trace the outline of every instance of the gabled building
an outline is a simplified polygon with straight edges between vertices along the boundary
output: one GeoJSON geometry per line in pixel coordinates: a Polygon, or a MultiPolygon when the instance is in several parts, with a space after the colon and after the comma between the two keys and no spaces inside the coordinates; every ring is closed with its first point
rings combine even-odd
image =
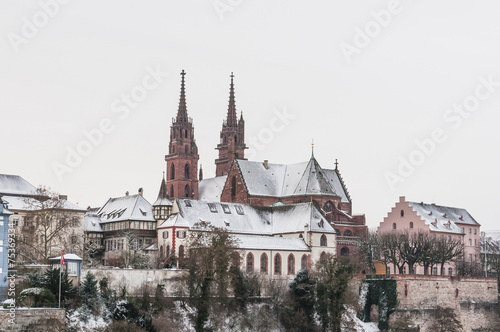
{"type": "Polygon", "coordinates": [[[137,195],[129,195],[127,191],[125,196],[114,198],[110,198],[99,210],[96,214],[101,221],[100,225],[103,231],[103,238],[105,250],[104,260],[106,265],[111,260],[118,259],[120,254],[125,251],[134,250],[139,250],[154,243],[156,236],[156,232],[157,222],[154,217],[152,205],[143,197],[142,187],[137,195]]]}
{"type": "Polygon", "coordinates": [[[250,205],[256,207],[266,207],[277,203],[292,204],[312,202],[316,208],[337,232],[337,255],[347,255],[357,248],[359,238],[367,234],[367,228],[364,215],[352,215],[352,202],[339,171],[337,162],[335,169],[323,169],[312,155],[308,162],[290,165],[269,163],[268,161],[258,162],[236,159],[232,163],[228,175],[200,181],[200,199],[204,199],[250,205]]]}
{"type": "MultiPolygon", "coordinates": [[[[384,219],[380,224],[377,231],[379,234],[391,232],[405,232],[414,233],[421,232],[428,233],[434,236],[454,238],[459,239],[464,247],[463,260],[468,263],[479,263],[480,259],[480,224],[470,215],[468,211],[462,208],[457,208],[419,202],[412,202],[406,201],[405,197],[401,196],[399,200],[384,219]]],[[[456,275],[456,267],[450,263],[445,266],[443,275],[456,275]]],[[[419,266],[416,269],[416,274],[424,274],[423,267],[419,266]]],[[[396,274],[400,271],[395,271],[393,266],[389,266],[391,274],[396,274]]],[[[441,274],[436,268],[431,274],[441,274]]]]}
{"type": "MultiPolygon", "coordinates": [[[[41,247],[46,243],[46,237],[50,236],[49,255],[56,255],[62,251],[74,253],[79,255],[83,253],[84,234],[83,227],[83,217],[86,210],[68,200],[66,195],[59,195],[59,197],[46,197],[32,185],[20,176],[14,175],[0,174],[0,193],[5,204],[11,213],[9,220],[14,229],[19,244],[26,243],[31,249],[41,247]],[[51,224],[39,222],[34,218],[39,218],[48,212],[53,221],[51,224]],[[64,228],[64,232],[57,232],[59,228],[64,228]]],[[[27,262],[32,263],[37,255],[28,256],[17,252],[17,263],[27,262]]]]}
{"type": "Polygon", "coordinates": [[[161,257],[167,261],[175,257],[181,265],[184,258],[188,256],[187,239],[190,231],[205,231],[199,224],[208,224],[226,230],[234,236],[242,255],[242,266],[249,271],[253,271],[278,277],[293,278],[294,274],[303,268],[308,268],[323,255],[328,253],[335,254],[335,230],[316,208],[310,203],[288,204],[277,203],[272,206],[258,207],[236,203],[209,202],[198,200],[176,199],[170,216],[163,224],[158,227],[158,244],[161,257]]]}

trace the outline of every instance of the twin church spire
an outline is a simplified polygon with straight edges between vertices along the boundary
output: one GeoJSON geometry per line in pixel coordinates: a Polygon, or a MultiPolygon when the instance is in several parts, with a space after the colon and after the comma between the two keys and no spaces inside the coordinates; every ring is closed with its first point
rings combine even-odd
{"type": "MultiPolygon", "coordinates": [[[[188,117],[185,88],[185,71],[181,71],[181,87],[178,110],[176,117],[172,119],[172,123],[170,133],[169,154],[164,157],[167,163],[167,178],[166,183],[170,198],[183,197],[194,199],[198,199],[198,183],[201,178],[198,180],[197,176],[199,155],[194,136],[194,130],[192,119],[188,117]]],[[[216,166],[216,176],[226,175],[234,159],[244,159],[244,150],[247,148],[244,142],[244,122],[242,113],[239,120],[237,118],[234,88],[234,76],[231,72],[231,76],[227,117],[223,122],[222,129],[220,133],[220,142],[216,148],[219,152],[219,157],[215,160],[216,166]]]]}

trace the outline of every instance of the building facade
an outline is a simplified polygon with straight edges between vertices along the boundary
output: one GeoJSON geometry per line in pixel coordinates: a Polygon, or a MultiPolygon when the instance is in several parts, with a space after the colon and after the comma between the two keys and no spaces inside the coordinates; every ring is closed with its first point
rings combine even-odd
{"type": "MultiPolygon", "coordinates": [[[[471,264],[479,264],[480,260],[480,225],[464,208],[456,208],[424,203],[408,202],[403,195],[380,224],[377,231],[380,234],[388,233],[407,232],[411,234],[421,232],[429,234],[435,237],[446,237],[450,239],[458,239],[463,246],[463,255],[461,259],[466,263],[471,264]]],[[[428,271],[429,274],[438,275],[456,275],[457,271],[456,266],[452,261],[445,265],[443,272],[438,270],[437,265],[432,271],[428,271]]],[[[397,271],[393,265],[389,264],[388,268],[391,275],[392,274],[406,273],[410,270],[406,266],[404,271],[397,271]]],[[[424,270],[423,266],[418,266],[414,269],[416,274],[424,274],[424,270]]]]}

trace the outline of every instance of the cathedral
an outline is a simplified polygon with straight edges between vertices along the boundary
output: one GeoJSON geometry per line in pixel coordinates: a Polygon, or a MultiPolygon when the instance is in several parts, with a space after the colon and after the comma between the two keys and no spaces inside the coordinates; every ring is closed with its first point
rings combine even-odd
{"type": "MultiPolygon", "coordinates": [[[[170,129],[169,153],[165,156],[166,166],[166,181],[162,183],[158,200],[172,202],[170,206],[153,205],[153,210],[168,209],[170,213],[162,223],[158,222],[157,236],[160,255],[165,258],[184,255],[183,238],[196,222],[203,220],[227,229],[241,240],[241,244],[260,243],[243,249],[247,258],[246,267],[253,270],[254,256],[258,254],[261,259],[260,272],[264,271],[264,254],[269,257],[274,247],[288,248],[284,256],[289,257],[289,272],[308,266],[322,254],[329,252],[339,255],[347,255],[356,249],[358,239],[368,233],[364,215],[353,215],[351,199],[339,171],[337,161],[334,169],[323,169],[312,154],[309,160],[302,163],[289,165],[252,161],[245,159],[245,122],[241,113],[238,119],[235,97],[234,74],[230,75],[229,101],[226,119],[223,120],[219,142],[216,146],[218,157],[215,161],[216,173],[214,178],[203,178],[203,171],[198,169],[199,153],[196,145],[193,121],[188,115],[185,88],[185,74],[182,70],[180,97],[177,112],[170,129]],[[302,255],[296,266],[292,264],[295,260],[294,250],[302,255]]],[[[275,256],[270,258],[271,268],[276,274],[278,261],[275,256]]]]}

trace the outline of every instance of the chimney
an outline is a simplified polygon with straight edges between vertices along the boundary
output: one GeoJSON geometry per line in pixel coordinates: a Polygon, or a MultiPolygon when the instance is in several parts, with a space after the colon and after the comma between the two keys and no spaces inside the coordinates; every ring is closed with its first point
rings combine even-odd
{"type": "Polygon", "coordinates": [[[140,196],[143,196],[143,188],[139,188],[138,193],[140,196]]]}
{"type": "Polygon", "coordinates": [[[268,160],[264,160],[264,163],[263,164],[266,170],[268,169],[268,160]]]}
{"type": "Polygon", "coordinates": [[[129,196],[129,192],[127,191],[126,190],[125,196],[129,196]]]}

